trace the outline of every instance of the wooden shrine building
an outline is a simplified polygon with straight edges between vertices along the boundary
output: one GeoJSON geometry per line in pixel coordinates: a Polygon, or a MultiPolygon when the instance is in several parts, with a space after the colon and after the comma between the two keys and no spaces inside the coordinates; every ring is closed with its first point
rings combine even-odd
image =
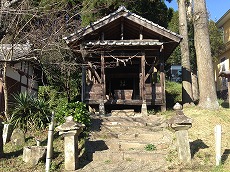
{"type": "Polygon", "coordinates": [[[97,106],[103,114],[106,107],[113,107],[138,106],[147,111],[147,106],[161,106],[162,110],[166,110],[165,82],[164,63],[181,41],[182,37],[148,20],[129,11],[122,5],[118,10],[78,31],[64,38],[70,48],[75,52],[82,64],[82,101],[91,106],[97,106]]]}

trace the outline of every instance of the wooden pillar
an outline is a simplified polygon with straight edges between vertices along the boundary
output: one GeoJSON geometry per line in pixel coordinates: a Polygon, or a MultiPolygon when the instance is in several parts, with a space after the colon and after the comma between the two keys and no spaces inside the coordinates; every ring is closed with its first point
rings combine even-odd
{"type": "Polygon", "coordinates": [[[104,52],[102,52],[101,55],[101,90],[102,88],[101,93],[101,98],[99,106],[99,113],[101,114],[105,114],[105,111],[104,102],[106,95],[105,96],[106,92],[105,88],[106,90],[105,81],[105,63],[104,56],[104,52]]]}
{"type": "Polygon", "coordinates": [[[142,69],[143,71],[142,64],[143,66],[142,62],[142,58],[141,56],[140,63],[140,67],[139,72],[140,70],[139,77],[139,88],[140,100],[143,100],[143,76],[142,78],[143,74],[142,71],[143,73],[142,69]]]}
{"type": "Polygon", "coordinates": [[[101,41],[104,41],[104,32],[102,32],[101,35],[101,41]]]}
{"type": "Polygon", "coordinates": [[[141,86],[140,90],[141,89],[142,105],[141,112],[143,115],[147,115],[147,111],[146,98],[145,93],[146,95],[145,86],[145,53],[146,52],[142,51],[141,62],[141,80],[140,84],[141,82],[141,86]]]}
{"type": "Polygon", "coordinates": [[[145,99],[145,53],[143,50],[141,58],[141,75],[142,73],[141,77],[141,81],[142,85],[141,89],[142,91],[142,95],[141,95],[143,102],[145,99]]]}
{"type": "Polygon", "coordinates": [[[2,123],[3,121],[0,117],[0,158],[2,158],[4,154],[3,149],[3,140],[2,136],[3,132],[3,124],[2,123]]]}
{"type": "Polygon", "coordinates": [[[124,38],[124,20],[123,22],[124,19],[122,17],[121,22],[121,40],[125,39],[124,38]]]}
{"type": "Polygon", "coordinates": [[[228,82],[228,95],[229,107],[230,109],[230,76],[227,76],[228,82]]]}
{"type": "Polygon", "coordinates": [[[161,87],[162,97],[162,101],[163,105],[161,107],[161,111],[166,111],[166,102],[165,87],[165,79],[164,64],[164,58],[161,52],[160,63],[160,81],[161,87]]]}
{"type": "Polygon", "coordinates": [[[143,35],[142,30],[143,32],[143,27],[141,25],[140,30],[140,37],[139,35],[140,40],[143,40],[143,35]]]}
{"type": "MultiPolygon", "coordinates": [[[[85,93],[86,91],[85,92],[86,87],[85,89],[86,85],[86,70],[85,63],[84,63],[83,63],[82,68],[82,82],[81,97],[81,101],[84,102],[85,100],[85,93]]],[[[84,47],[81,43],[80,45],[80,50],[83,60],[83,62],[86,62],[85,61],[85,59],[88,53],[84,48],[84,47]]]]}
{"type": "Polygon", "coordinates": [[[81,96],[81,101],[84,102],[85,100],[85,95],[86,81],[86,69],[84,65],[82,67],[82,81],[81,96]]]}

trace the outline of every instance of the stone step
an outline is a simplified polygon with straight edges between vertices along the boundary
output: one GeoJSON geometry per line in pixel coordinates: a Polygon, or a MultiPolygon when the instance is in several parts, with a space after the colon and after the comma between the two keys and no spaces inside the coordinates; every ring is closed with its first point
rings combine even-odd
{"type": "Polygon", "coordinates": [[[100,116],[99,118],[103,120],[104,121],[130,121],[130,122],[134,121],[139,122],[143,122],[143,121],[148,123],[150,122],[155,123],[161,121],[159,122],[165,121],[163,120],[165,119],[160,116],[152,115],[148,115],[150,116],[139,117],[141,116],[100,116]]]}
{"type": "Polygon", "coordinates": [[[108,140],[99,140],[87,141],[86,144],[86,151],[89,152],[93,152],[105,150],[119,151],[130,150],[137,150],[144,151],[146,146],[149,145],[154,145],[156,148],[156,150],[163,150],[168,148],[171,146],[171,142],[164,142],[160,140],[160,141],[151,142],[145,141],[131,141],[115,139],[112,139],[108,140]]]}
{"type": "MultiPolygon", "coordinates": [[[[129,126],[147,126],[151,127],[162,126],[160,125],[165,124],[165,121],[164,119],[156,117],[152,118],[153,117],[149,118],[143,119],[145,118],[124,117],[104,117],[106,118],[101,118],[102,122],[100,123],[103,125],[114,126],[118,125],[129,126]]],[[[167,125],[163,125],[165,126],[167,125]]]]}
{"type": "Polygon", "coordinates": [[[109,161],[120,162],[130,161],[137,162],[150,162],[156,166],[163,167],[166,163],[167,152],[172,145],[172,135],[170,131],[166,129],[166,124],[163,117],[155,115],[144,116],[138,115],[132,110],[118,110],[113,112],[108,116],[93,116],[93,126],[91,131],[89,140],[86,142],[85,146],[86,154],[89,160],[99,162],[105,162],[109,161]],[[156,146],[156,150],[151,151],[147,151],[146,146],[150,146],[152,145],[156,146]]]}
{"type": "Polygon", "coordinates": [[[124,110],[112,110],[111,113],[112,116],[135,116],[135,114],[134,109],[126,109],[124,110]]]}
{"type": "Polygon", "coordinates": [[[103,125],[100,127],[100,131],[104,133],[106,132],[119,134],[122,133],[134,133],[132,134],[139,133],[153,132],[153,135],[155,131],[156,132],[161,131],[165,129],[165,126],[164,125],[160,126],[154,126],[156,127],[148,126],[137,126],[129,125],[131,126],[125,125],[126,126],[122,125],[103,125]]]}
{"type": "Polygon", "coordinates": [[[143,127],[147,125],[148,124],[139,122],[132,121],[134,122],[120,121],[106,121],[101,123],[103,124],[101,125],[112,126],[131,126],[140,127],[138,126],[143,127]]]}
{"type": "Polygon", "coordinates": [[[155,133],[151,132],[139,133],[134,133],[136,134],[130,133],[118,134],[117,137],[118,139],[125,140],[135,140],[140,141],[157,142],[165,140],[163,141],[165,142],[169,142],[173,139],[169,136],[171,135],[167,132],[162,132],[160,131],[155,133]]]}
{"type": "Polygon", "coordinates": [[[140,130],[138,131],[129,131],[117,133],[111,132],[91,132],[91,139],[94,140],[102,139],[106,140],[111,139],[118,139],[122,140],[137,141],[142,142],[140,141],[151,142],[172,142],[172,136],[170,131],[166,130],[158,131],[159,132],[145,131],[140,130]]]}
{"type": "Polygon", "coordinates": [[[127,160],[125,161],[140,161],[157,162],[160,164],[161,164],[165,163],[165,159],[167,155],[167,152],[161,153],[163,152],[153,151],[137,151],[133,150],[129,151],[110,151],[107,150],[103,151],[98,151],[94,153],[88,153],[87,156],[89,160],[98,161],[112,161],[114,162],[127,160]]]}
{"type": "Polygon", "coordinates": [[[106,144],[110,150],[118,150],[116,151],[121,150],[143,150],[143,151],[145,150],[145,146],[150,143],[146,142],[142,142],[132,141],[123,141],[116,139],[112,139],[108,141],[106,141],[106,144]]]}
{"type": "Polygon", "coordinates": [[[112,139],[110,140],[105,142],[109,149],[112,150],[140,150],[144,151],[146,146],[152,144],[156,147],[156,150],[165,149],[166,149],[172,144],[169,142],[163,142],[159,141],[155,142],[141,141],[143,142],[137,141],[130,141],[120,140],[112,139]]]}

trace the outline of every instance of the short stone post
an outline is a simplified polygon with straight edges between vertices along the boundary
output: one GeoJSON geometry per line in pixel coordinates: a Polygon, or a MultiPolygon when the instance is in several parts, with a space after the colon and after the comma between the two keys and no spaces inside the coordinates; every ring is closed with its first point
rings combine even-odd
{"type": "Polygon", "coordinates": [[[178,156],[181,161],[186,164],[191,163],[191,154],[189,141],[188,134],[188,129],[192,127],[192,119],[185,116],[182,110],[182,106],[178,103],[176,103],[173,107],[177,114],[167,121],[172,129],[175,130],[176,137],[177,141],[177,144],[178,156]]]}
{"type": "Polygon", "coordinates": [[[3,152],[3,140],[2,136],[3,130],[3,122],[2,124],[3,121],[0,117],[0,158],[2,158],[4,153],[3,152]]]}
{"type": "Polygon", "coordinates": [[[68,116],[67,118],[66,116],[66,122],[63,124],[57,127],[56,130],[59,131],[59,135],[63,135],[64,137],[64,145],[65,163],[65,170],[75,171],[78,167],[78,136],[82,131],[85,126],[84,124],[78,123],[74,121],[72,116],[68,116]]]}
{"type": "Polygon", "coordinates": [[[142,106],[141,109],[141,114],[144,116],[148,115],[147,108],[146,100],[143,100],[142,106]]]}
{"type": "Polygon", "coordinates": [[[101,115],[105,115],[105,110],[104,101],[102,99],[99,104],[99,114],[101,115]]]}

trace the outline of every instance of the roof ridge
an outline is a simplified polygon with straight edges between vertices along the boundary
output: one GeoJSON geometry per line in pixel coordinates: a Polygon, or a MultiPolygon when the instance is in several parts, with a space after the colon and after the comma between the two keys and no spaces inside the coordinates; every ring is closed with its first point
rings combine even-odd
{"type": "Polygon", "coordinates": [[[91,23],[85,27],[82,28],[73,33],[68,36],[63,38],[64,40],[68,40],[69,38],[82,32],[88,29],[92,26],[97,24],[111,17],[112,16],[114,16],[123,11],[130,14],[131,15],[147,23],[148,23],[153,26],[158,27],[158,28],[163,30],[176,36],[182,38],[182,36],[176,33],[169,30],[162,26],[142,17],[142,16],[136,14],[126,9],[126,7],[122,5],[123,6],[121,6],[115,11],[114,12],[107,15],[96,21],[91,23]]]}

